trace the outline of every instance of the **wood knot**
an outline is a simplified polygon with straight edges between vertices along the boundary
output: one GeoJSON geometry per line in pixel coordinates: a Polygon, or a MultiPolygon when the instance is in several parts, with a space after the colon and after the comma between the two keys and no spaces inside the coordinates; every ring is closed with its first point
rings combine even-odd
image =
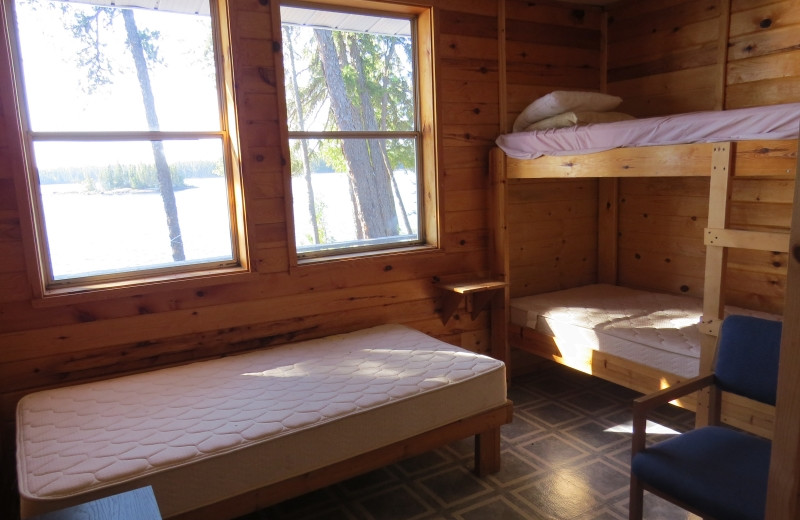
{"type": "Polygon", "coordinates": [[[687,285],[683,285],[681,286],[680,286],[679,290],[684,293],[689,291],[689,287],[687,285]]]}
{"type": "Polygon", "coordinates": [[[769,28],[772,24],[772,20],[769,18],[764,18],[759,24],[760,27],[763,28],[769,28]]]}

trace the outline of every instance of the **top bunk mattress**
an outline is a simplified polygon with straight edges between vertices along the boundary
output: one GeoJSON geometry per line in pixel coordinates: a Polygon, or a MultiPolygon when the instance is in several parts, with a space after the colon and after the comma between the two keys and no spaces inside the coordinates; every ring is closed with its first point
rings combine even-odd
{"type": "Polygon", "coordinates": [[[585,154],[599,152],[621,147],[633,147],[708,142],[793,139],[797,137],[800,126],[800,103],[787,104],[718,111],[708,111],[572,127],[505,134],[498,137],[495,143],[510,157],[521,159],[532,159],[545,155],[556,156],[585,154]]]}
{"type": "MultiPolygon", "coordinates": [[[[578,350],[592,349],[604,352],[684,377],[692,377],[698,375],[701,334],[697,326],[701,323],[703,302],[699,298],[652,292],[605,284],[596,284],[558,291],[510,299],[510,322],[558,338],[558,347],[567,352],[572,346],[578,350]]],[[[744,314],[778,320],[779,316],[726,305],[726,314],[744,314]]]]}

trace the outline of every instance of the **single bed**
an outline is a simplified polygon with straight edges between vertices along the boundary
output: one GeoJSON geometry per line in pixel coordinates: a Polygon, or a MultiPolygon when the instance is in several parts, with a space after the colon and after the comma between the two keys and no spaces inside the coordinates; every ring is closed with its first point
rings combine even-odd
{"type": "MultiPolygon", "coordinates": [[[[540,352],[577,368],[591,363],[591,358],[594,354],[632,360],[655,370],[664,371],[684,379],[698,376],[701,351],[701,334],[698,326],[702,323],[703,303],[699,298],[633,289],[609,284],[593,284],[559,291],[520,297],[511,299],[509,315],[512,326],[528,328],[552,339],[554,348],[540,352]]],[[[726,315],[741,314],[779,320],[780,316],[726,305],[726,315]]]]}
{"type": "Polygon", "coordinates": [[[148,485],[152,486],[163,518],[230,518],[470,435],[476,435],[476,471],[491,472],[499,470],[500,425],[510,421],[511,406],[506,397],[504,363],[455,347],[403,325],[384,325],[365,330],[156,371],[30,394],[19,401],[17,417],[17,466],[22,518],[148,485]]]}
{"type": "MultiPolygon", "coordinates": [[[[784,230],[730,228],[730,197],[733,177],[793,179],[796,171],[797,137],[800,124],[800,103],[774,106],[689,114],[500,135],[491,156],[493,233],[492,252],[494,277],[508,283],[516,297],[509,299],[508,345],[566,364],[645,393],[668,386],[712,367],[717,330],[725,314],[725,275],[728,248],[742,248],[781,252],[788,251],[788,233],[784,230]],[[666,305],[664,298],[676,298],[678,308],[690,307],[697,332],[686,334],[689,315],[679,317],[680,327],[660,328],[659,334],[674,336],[686,347],[689,335],[693,338],[689,350],[642,347],[636,340],[657,327],[639,322],[644,308],[632,305],[618,314],[613,311],[614,303],[606,298],[611,287],[617,286],[618,222],[618,179],[625,177],[679,177],[710,176],[709,215],[703,238],[707,250],[702,301],[679,295],[643,294],[636,297],[650,307],[666,305]],[[549,294],[521,296],[522,290],[515,290],[510,264],[509,193],[516,179],[578,178],[598,178],[598,224],[597,281],[601,284],[549,294]],[[553,303],[565,313],[582,314],[587,326],[572,326],[544,315],[532,319],[523,307],[528,304],[540,310],[553,303]],[[599,333],[591,321],[614,322],[612,336],[606,326],[599,333]],[[598,296],[601,303],[590,303],[598,296]]],[[[754,431],[765,433],[772,429],[768,411],[745,407],[727,418],[737,425],[750,425],[754,431]]]]}

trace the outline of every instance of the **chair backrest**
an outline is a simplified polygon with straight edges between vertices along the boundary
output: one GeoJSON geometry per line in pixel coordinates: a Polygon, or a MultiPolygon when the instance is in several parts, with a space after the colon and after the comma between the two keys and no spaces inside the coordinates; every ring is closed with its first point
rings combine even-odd
{"type": "Polygon", "coordinates": [[[740,395],[774,406],[776,398],[778,369],[782,323],[777,321],[741,315],[731,315],[726,318],[721,326],[715,366],[714,370],[718,385],[722,390],[740,395]]]}

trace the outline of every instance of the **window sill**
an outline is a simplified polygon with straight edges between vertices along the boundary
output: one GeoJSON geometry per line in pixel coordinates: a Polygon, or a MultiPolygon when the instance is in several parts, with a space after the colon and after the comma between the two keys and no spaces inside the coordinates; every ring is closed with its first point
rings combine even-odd
{"type": "Polygon", "coordinates": [[[295,267],[300,267],[308,265],[312,265],[344,261],[349,261],[366,258],[373,258],[383,256],[389,257],[393,256],[415,254],[421,254],[439,252],[443,252],[441,248],[431,245],[416,245],[403,248],[378,250],[372,251],[364,251],[353,253],[335,255],[321,256],[309,258],[298,258],[295,267]]]}
{"type": "Polygon", "coordinates": [[[206,271],[195,271],[190,273],[172,274],[133,280],[91,284],[75,287],[52,289],[46,290],[41,297],[32,299],[32,305],[37,308],[43,308],[106,300],[161,292],[196,288],[228,284],[245,283],[253,280],[258,274],[242,267],[232,267],[225,269],[217,269],[206,271]]]}

